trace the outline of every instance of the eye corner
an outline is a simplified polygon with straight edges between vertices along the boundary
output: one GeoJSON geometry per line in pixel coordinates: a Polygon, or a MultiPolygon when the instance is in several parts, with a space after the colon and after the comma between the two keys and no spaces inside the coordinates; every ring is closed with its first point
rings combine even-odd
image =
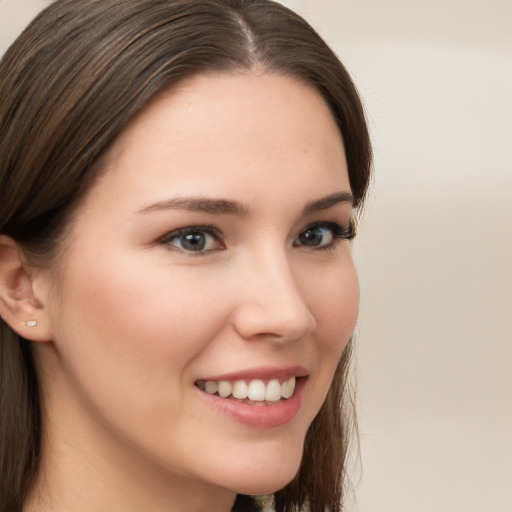
{"type": "Polygon", "coordinates": [[[352,217],[349,222],[345,229],[346,234],[345,237],[346,240],[351,241],[355,239],[357,235],[357,224],[356,220],[352,217]]]}

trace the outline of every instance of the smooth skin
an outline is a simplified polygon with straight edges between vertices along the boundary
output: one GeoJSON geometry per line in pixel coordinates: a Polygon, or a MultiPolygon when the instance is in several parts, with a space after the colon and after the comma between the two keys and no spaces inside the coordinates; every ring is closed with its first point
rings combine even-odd
{"type": "Polygon", "coordinates": [[[99,512],[230,511],[236,492],[255,494],[271,493],[292,480],[299,466],[305,434],[324,400],[338,360],[356,325],[359,299],[358,281],[345,231],[353,210],[342,138],[326,103],[313,88],[289,77],[272,74],[247,74],[197,76],[158,96],[129,125],[107,153],[104,170],[79,205],[58,258],[45,270],[20,266],[27,275],[22,294],[26,302],[16,310],[2,302],[2,314],[24,336],[33,341],[43,391],[43,468],[25,512],[99,512]],[[273,429],[246,426],[213,407],[194,383],[209,376],[261,367],[282,368],[297,365],[308,370],[299,411],[290,421],[273,429]],[[20,324],[29,318],[37,318],[36,328],[20,324]],[[316,202],[315,211],[304,210],[316,202]]]}

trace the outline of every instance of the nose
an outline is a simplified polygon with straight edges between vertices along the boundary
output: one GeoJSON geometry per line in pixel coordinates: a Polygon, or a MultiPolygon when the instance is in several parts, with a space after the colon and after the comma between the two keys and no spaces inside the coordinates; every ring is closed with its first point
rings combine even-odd
{"type": "Polygon", "coordinates": [[[234,323],[235,329],[241,337],[248,340],[267,339],[280,342],[295,341],[311,333],[316,328],[316,321],[305,300],[307,295],[305,290],[301,288],[285,255],[278,255],[271,253],[264,257],[254,257],[244,265],[243,275],[238,275],[239,291],[237,298],[237,304],[234,315],[234,323]]]}

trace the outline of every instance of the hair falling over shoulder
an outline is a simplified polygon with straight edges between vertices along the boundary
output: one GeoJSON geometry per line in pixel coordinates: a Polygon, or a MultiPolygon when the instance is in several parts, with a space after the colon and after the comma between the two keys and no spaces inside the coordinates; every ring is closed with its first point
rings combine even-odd
{"type": "MultiPolygon", "coordinates": [[[[334,115],[345,145],[350,183],[357,207],[363,203],[370,178],[371,148],[363,108],[351,78],[334,53],[303,19],[278,3],[261,0],[55,0],[24,31],[0,60],[0,233],[17,240],[31,263],[43,265],[56,254],[75,206],[101,169],[101,157],[131,119],[160,91],[194,75],[204,73],[269,72],[292,76],[318,89],[334,115]]],[[[37,475],[40,459],[41,416],[37,375],[29,344],[0,318],[0,512],[21,512],[37,475]]],[[[349,343],[339,363],[329,394],[307,435],[302,463],[295,480],[274,495],[276,512],[307,510],[341,512],[345,486],[345,469],[349,439],[354,429],[349,370],[352,349],[349,343]]],[[[258,510],[250,497],[239,496],[233,511],[258,510]]]]}

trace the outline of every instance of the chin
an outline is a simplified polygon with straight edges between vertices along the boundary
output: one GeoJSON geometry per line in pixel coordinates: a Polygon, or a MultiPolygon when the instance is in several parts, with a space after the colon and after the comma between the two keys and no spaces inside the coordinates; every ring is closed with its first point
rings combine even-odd
{"type": "Polygon", "coordinates": [[[299,469],[301,461],[301,455],[292,461],[277,460],[274,465],[269,460],[267,464],[255,463],[253,467],[243,472],[239,472],[235,481],[231,487],[233,491],[240,494],[253,495],[264,495],[271,494],[283,488],[294,479],[299,469]]]}
{"type": "Polygon", "coordinates": [[[288,478],[281,478],[277,479],[270,481],[270,480],[259,482],[248,482],[244,485],[240,486],[233,490],[238,494],[251,495],[267,495],[272,494],[278,491],[283,488],[294,479],[295,473],[288,478]]]}

